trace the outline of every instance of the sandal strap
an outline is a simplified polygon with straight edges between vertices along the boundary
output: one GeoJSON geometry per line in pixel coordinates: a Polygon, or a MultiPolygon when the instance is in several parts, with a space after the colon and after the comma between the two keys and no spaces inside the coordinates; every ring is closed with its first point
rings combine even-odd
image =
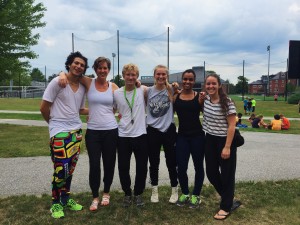
{"type": "Polygon", "coordinates": [[[91,206],[96,207],[98,206],[99,202],[100,201],[93,200],[91,204],[91,206]]]}

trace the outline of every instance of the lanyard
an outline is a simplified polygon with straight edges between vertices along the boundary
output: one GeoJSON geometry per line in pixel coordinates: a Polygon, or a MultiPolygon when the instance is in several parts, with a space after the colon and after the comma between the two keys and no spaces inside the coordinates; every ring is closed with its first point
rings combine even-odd
{"type": "Polygon", "coordinates": [[[131,121],[132,125],[134,123],[132,112],[134,103],[134,99],[136,94],[136,86],[134,89],[132,97],[131,104],[129,101],[126,96],[126,89],[124,85],[124,96],[126,100],[128,106],[129,106],[131,113],[131,121]]]}

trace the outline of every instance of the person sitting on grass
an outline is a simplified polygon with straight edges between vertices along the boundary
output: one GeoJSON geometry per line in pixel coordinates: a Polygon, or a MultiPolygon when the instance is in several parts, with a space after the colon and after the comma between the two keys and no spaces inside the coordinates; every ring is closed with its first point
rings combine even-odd
{"type": "Polygon", "coordinates": [[[267,128],[268,125],[263,121],[263,114],[262,116],[261,114],[257,116],[252,122],[252,128],[261,128],[259,127],[267,128]]]}
{"type": "Polygon", "coordinates": [[[249,118],[248,121],[252,124],[253,121],[256,117],[255,113],[252,113],[249,118]]]}
{"type": "Polygon", "coordinates": [[[280,114],[280,118],[282,122],[281,130],[288,130],[290,127],[290,121],[282,114],[280,114]]]}
{"type": "Polygon", "coordinates": [[[236,117],[236,127],[247,128],[248,126],[246,124],[242,124],[242,113],[238,113],[236,117]]]}
{"type": "Polygon", "coordinates": [[[268,129],[275,130],[281,130],[282,122],[280,119],[280,117],[277,113],[275,116],[274,114],[274,121],[273,119],[269,125],[268,124],[268,129]]]}

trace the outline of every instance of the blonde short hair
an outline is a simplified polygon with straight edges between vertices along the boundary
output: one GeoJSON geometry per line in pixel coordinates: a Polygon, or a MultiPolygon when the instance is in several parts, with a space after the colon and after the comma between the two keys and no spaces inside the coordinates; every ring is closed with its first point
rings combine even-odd
{"type": "Polygon", "coordinates": [[[126,72],[131,71],[137,72],[136,73],[138,78],[139,76],[139,70],[138,66],[132,63],[128,63],[130,64],[125,64],[123,67],[122,71],[122,75],[124,76],[126,72]]]}

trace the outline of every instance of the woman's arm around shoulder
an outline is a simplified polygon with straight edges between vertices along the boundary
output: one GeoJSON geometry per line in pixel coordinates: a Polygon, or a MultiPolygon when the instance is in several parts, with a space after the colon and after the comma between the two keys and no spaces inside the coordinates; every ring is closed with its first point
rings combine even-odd
{"type": "Polygon", "coordinates": [[[116,90],[120,88],[114,83],[111,83],[112,87],[112,91],[114,92],[116,90]]]}

